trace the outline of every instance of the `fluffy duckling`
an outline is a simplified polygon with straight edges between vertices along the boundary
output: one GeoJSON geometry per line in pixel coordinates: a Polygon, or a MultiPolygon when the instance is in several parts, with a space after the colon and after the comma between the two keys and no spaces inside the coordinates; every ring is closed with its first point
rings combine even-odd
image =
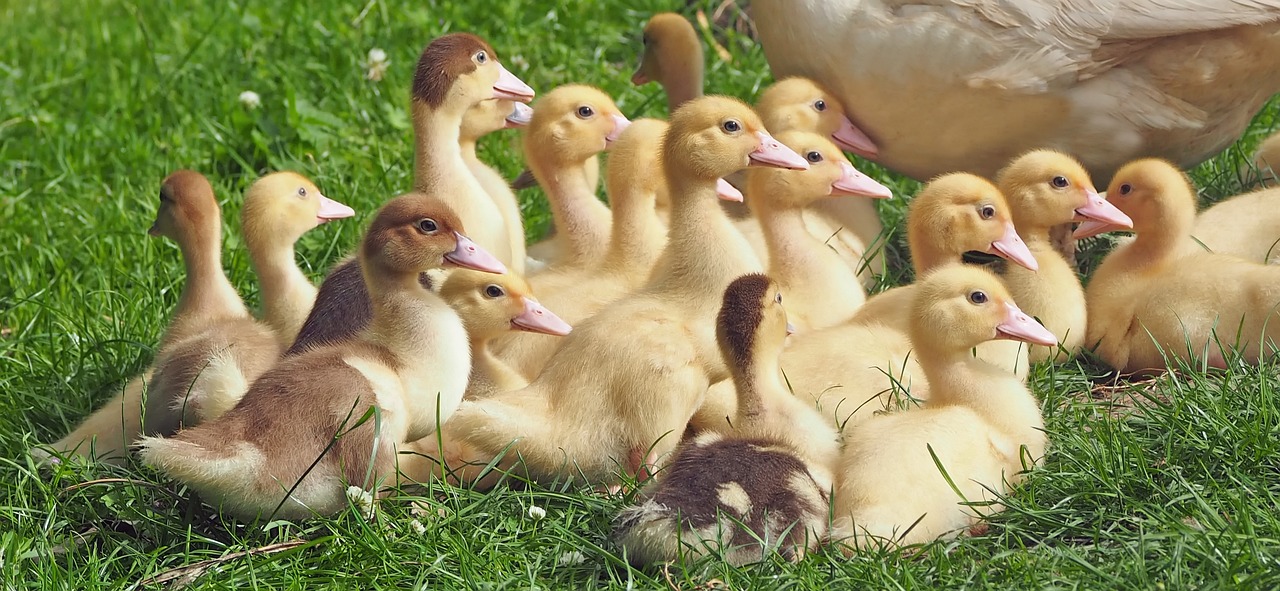
{"type": "Polygon", "coordinates": [[[461,317],[468,334],[473,359],[470,379],[467,387],[466,398],[483,398],[497,393],[521,389],[529,382],[496,357],[489,348],[490,342],[496,338],[512,332],[526,332],[559,337],[570,333],[572,327],[534,298],[531,289],[524,279],[513,273],[498,275],[479,271],[457,270],[450,273],[440,286],[440,295],[461,317]]]}
{"type": "Polygon", "coordinates": [[[463,397],[471,362],[463,323],[441,298],[418,283],[420,274],[447,264],[500,273],[503,265],[462,234],[463,224],[444,201],[418,193],[395,198],[380,210],[367,232],[358,254],[374,307],[372,323],[351,342],[317,349],[285,359],[256,381],[237,406],[213,421],[180,432],[170,439],[144,438],[140,444],[143,461],[194,489],[208,501],[235,516],[246,518],[273,515],[288,519],[331,514],[345,506],[348,483],[374,490],[381,479],[395,476],[396,446],[434,433],[438,420],[447,420],[463,397]],[[360,424],[360,416],[373,409],[375,419],[360,424]]]}
{"type": "Polygon", "coordinates": [[[807,169],[808,162],[770,136],[750,107],[727,97],[705,97],[689,102],[674,113],[663,144],[662,161],[673,204],[669,241],[647,285],[575,327],[537,378],[525,389],[463,404],[444,430],[446,448],[454,441],[470,458],[445,449],[444,458],[452,467],[460,460],[486,462],[504,452],[508,460],[519,456],[532,479],[545,480],[580,477],[593,482],[612,482],[619,464],[628,473],[644,474],[656,459],[669,453],[711,383],[727,376],[714,336],[715,302],[707,302],[706,293],[722,291],[735,277],[758,270],[758,262],[717,205],[716,180],[751,164],[807,169]]]}
{"type": "Polygon", "coordinates": [[[811,164],[808,170],[759,169],[748,171],[747,192],[749,205],[762,230],[769,252],[768,272],[790,296],[790,316],[800,331],[824,328],[849,320],[866,299],[855,270],[844,264],[840,256],[821,240],[807,232],[802,217],[805,208],[828,197],[852,196],[887,198],[893,196],[889,189],[856,170],[835,145],[818,134],[800,131],[786,131],[778,134],[777,139],[804,157],[811,164]]]}
{"type": "MultiPolygon", "coordinates": [[[[532,256],[552,267],[585,267],[598,262],[608,248],[611,221],[609,209],[596,197],[596,188],[586,171],[596,165],[594,161],[598,154],[606,150],[630,123],[606,94],[593,87],[578,85],[566,85],[555,89],[542,98],[522,139],[526,158],[532,172],[546,192],[557,230],[554,236],[529,248],[532,256]]],[[[539,288],[536,278],[532,278],[535,289],[539,288]]]]}
{"type": "Polygon", "coordinates": [[[840,453],[837,433],[810,405],[792,396],[779,379],[777,360],[790,329],[778,286],[763,275],[753,274],[736,279],[725,291],[716,329],[720,348],[737,390],[737,415],[728,429],[685,437],[668,467],[642,491],[640,504],[623,510],[615,520],[614,537],[635,564],[648,564],[720,552],[730,564],[740,565],[764,559],[773,550],[792,560],[799,560],[826,535],[828,519],[827,499],[832,486],[832,468],[840,453]]]}
{"type": "Polygon", "coordinates": [[[532,108],[523,103],[505,99],[487,99],[471,107],[463,117],[459,140],[463,158],[469,170],[501,211],[512,249],[512,272],[523,275],[526,258],[525,234],[519,203],[512,189],[498,171],[477,157],[477,141],[490,133],[504,129],[526,127],[532,118],[532,108]]]}
{"type": "MultiPolygon", "coordinates": [[[[1133,162],[1117,171],[1107,192],[1109,200],[1132,219],[1136,239],[1110,252],[1094,274],[1085,292],[1090,317],[1086,340],[1104,361],[1124,373],[1164,370],[1168,358],[1199,359],[1213,367],[1225,367],[1224,347],[1238,350],[1246,361],[1255,361],[1274,350],[1280,336],[1280,268],[1231,256],[1201,251],[1188,253],[1183,246],[1195,220],[1195,192],[1184,174],[1167,161],[1148,159],[1133,162]]],[[[1111,229],[1105,224],[1085,222],[1076,231],[1079,238],[1111,229]]]]}
{"type": "Polygon", "coordinates": [[[704,55],[702,45],[691,23],[681,15],[669,12],[655,14],[645,25],[642,37],[643,49],[639,66],[631,78],[633,84],[639,87],[653,81],[659,83],[667,94],[668,112],[672,113],[685,102],[702,96],[704,83],[704,55]]]}
{"type": "MultiPolygon", "coordinates": [[[[1280,188],[1268,188],[1236,196],[1222,201],[1202,211],[1196,218],[1191,233],[1192,238],[1183,249],[1188,252],[1209,252],[1232,255],[1254,262],[1273,264],[1280,262],[1280,188]]],[[[1275,167],[1280,168],[1280,155],[1277,155],[1275,167]]]]}
{"type": "MultiPolygon", "coordinates": [[[[516,259],[513,253],[521,248],[509,244],[514,234],[497,203],[469,168],[463,155],[462,130],[464,118],[475,115],[472,108],[486,100],[494,99],[527,102],[533,98],[533,91],[500,64],[491,46],[481,38],[467,33],[451,33],[433,40],[424,50],[418,63],[411,92],[415,139],[414,185],[418,192],[441,196],[475,235],[475,240],[506,264],[522,267],[526,259],[516,259]]],[[[349,257],[333,267],[320,286],[313,310],[287,354],[293,355],[315,347],[347,341],[370,323],[371,306],[357,257],[349,257]]],[[[423,276],[424,286],[430,278],[423,276]]]]}
{"type": "MultiPolygon", "coordinates": [[[[641,119],[631,123],[610,146],[610,163],[606,170],[606,184],[611,201],[612,229],[607,252],[599,263],[585,267],[553,268],[536,276],[536,292],[544,303],[572,324],[582,321],[645,283],[666,241],[666,226],[658,217],[655,207],[660,198],[667,199],[668,189],[663,175],[653,173],[661,167],[660,154],[663,135],[668,128],[667,122],[653,119],[641,119]]],[[[527,379],[535,378],[560,343],[560,339],[530,333],[516,333],[501,337],[493,343],[494,352],[527,379]]]]}
{"type": "Polygon", "coordinates": [[[998,278],[983,269],[954,264],[930,273],[915,290],[910,334],[930,385],[930,397],[923,408],[876,416],[846,433],[833,502],[833,538],[860,549],[886,543],[906,545],[925,542],[973,525],[980,519],[979,511],[962,503],[992,501],[1020,481],[1025,467],[1041,463],[1047,444],[1039,403],[1018,376],[974,358],[970,351],[980,343],[994,339],[1009,339],[1047,346],[1056,343],[1058,338],[1020,310],[998,278]]]}
{"type": "Polygon", "coordinates": [[[1274,133],[1262,142],[1254,153],[1253,164],[1257,171],[1258,181],[1269,181],[1273,182],[1280,178],[1280,156],[1280,133],[1274,133]]]}
{"type": "Polygon", "coordinates": [[[1086,306],[1083,288],[1076,272],[1055,246],[1050,235],[1052,228],[1075,221],[1093,220],[1126,228],[1133,226],[1131,220],[1098,194],[1082,165],[1070,156],[1050,150],[1036,150],[1016,159],[998,173],[996,182],[1009,203],[1015,227],[1037,262],[1038,270],[1032,271],[1022,267],[998,263],[994,269],[1022,309],[1034,317],[1062,340],[1055,348],[1030,347],[1030,362],[1050,360],[1060,363],[1074,356],[1084,345],[1086,325],[1086,306]]]}

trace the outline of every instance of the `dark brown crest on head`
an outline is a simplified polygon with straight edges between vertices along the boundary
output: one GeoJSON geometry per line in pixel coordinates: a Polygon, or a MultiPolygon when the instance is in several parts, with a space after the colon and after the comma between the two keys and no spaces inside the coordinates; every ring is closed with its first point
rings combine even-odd
{"type": "Polygon", "coordinates": [[[735,279],[725,291],[720,311],[717,320],[717,336],[727,363],[742,368],[750,365],[756,333],[763,319],[763,304],[772,282],[767,276],[760,274],[748,274],[735,279]]]}
{"type": "Polygon", "coordinates": [[[167,200],[173,202],[184,201],[194,199],[208,200],[213,194],[213,188],[205,176],[192,170],[179,170],[172,173],[162,181],[160,194],[162,200],[167,200]]]}
{"type": "Polygon", "coordinates": [[[495,60],[499,59],[492,47],[483,39],[471,33],[452,33],[436,38],[426,47],[421,55],[416,68],[412,89],[413,100],[421,100],[434,109],[439,107],[445,100],[452,85],[459,77],[475,70],[477,66],[472,59],[478,51],[486,51],[488,59],[495,60]]]}
{"type": "Polygon", "coordinates": [[[362,264],[375,265],[394,273],[409,272],[418,273],[432,267],[424,265],[426,256],[441,257],[456,246],[455,233],[464,233],[463,225],[454,212],[439,199],[422,193],[409,193],[395,198],[382,207],[370,225],[361,247],[362,264]],[[428,235],[420,229],[426,219],[434,222],[435,229],[428,235]]]}

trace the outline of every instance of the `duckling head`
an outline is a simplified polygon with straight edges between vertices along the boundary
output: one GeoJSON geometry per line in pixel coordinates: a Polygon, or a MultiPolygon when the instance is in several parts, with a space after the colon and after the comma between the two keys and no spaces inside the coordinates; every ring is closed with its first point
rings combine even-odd
{"type": "Polygon", "coordinates": [[[147,232],[153,236],[163,236],[183,245],[204,241],[221,235],[221,211],[212,187],[207,178],[197,172],[189,170],[180,170],[172,173],[162,181],[156,218],[147,232]]]}
{"type": "Polygon", "coordinates": [[[294,243],[307,231],[328,221],[351,217],[355,214],[354,209],[326,197],[308,178],[293,172],[283,171],[267,175],[254,182],[246,192],[244,204],[241,212],[242,226],[246,241],[252,243],[275,242],[294,243]]]}
{"type": "Polygon", "coordinates": [[[663,84],[672,73],[665,70],[678,67],[693,70],[700,77],[703,69],[701,44],[691,23],[679,14],[667,12],[657,14],[650,18],[644,29],[642,38],[643,48],[640,64],[630,80],[638,86],[653,82],[663,84]]]}
{"type": "Polygon", "coordinates": [[[809,169],[796,171],[776,168],[757,168],[748,170],[748,191],[754,203],[764,201],[773,207],[802,208],[821,198],[832,196],[857,196],[877,198],[889,198],[893,195],[889,189],[856,169],[832,142],[818,134],[799,130],[789,130],[777,133],[777,139],[803,157],[809,164],[809,169]]]}
{"type": "Polygon", "coordinates": [[[513,272],[499,275],[472,270],[460,269],[450,272],[440,289],[440,295],[460,316],[472,340],[482,342],[496,338],[513,331],[521,331],[560,336],[568,334],[572,327],[533,298],[532,289],[523,278],[513,272]]]}
{"type": "Polygon", "coordinates": [[[660,155],[663,135],[667,132],[668,124],[663,120],[644,118],[633,121],[610,146],[610,165],[606,167],[606,186],[611,197],[630,194],[634,191],[646,194],[654,194],[657,202],[662,203],[669,200],[665,176],[653,173],[660,168],[660,155]]]}
{"type": "Polygon", "coordinates": [[[788,321],[783,305],[783,297],[777,284],[763,274],[748,274],[735,279],[725,290],[717,319],[716,330],[717,340],[726,364],[738,375],[749,374],[756,360],[776,359],[781,352],[786,337],[795,330],[788,321]]]}
{"type": "Polygon", "coordinates": [[[732,173],[750,166],[769,166],[801,170],[809,169],[808,162],[776,139],[767,131],[757,114],[746,104],[736,99],[720,96],[704,96],[687,102],[672,114],[663,147],[663,160],[669,179],[676,175],[713,183],[732,173]]]}
{"type": "Polygon", "coordinates": [[[460,133],[460,140],[473,142],[490,133],[504,129],[522,127],[528,124],[532,116],[532,108],[525,104],[507,99],[486,99],[474,105],[464,114],[460,133]]]}
{"type": "Polygon", "coordinates": [[[911,201],[908,213],[908,240],[917,270],[928,269],[972,251],[996,255],[1014,262],[1033,271],[1038,269],[1038,264],[1015,228],[1007,201],[1001,191],[984,178],[968,173],[952,173],[935,178],[911,201]]]}
{"type": "Polygon", "coordinates": [[[997,174],[996,183],[1010,204],[1015,226],[1026,232],[1042,230],[1073,221],[1093,221],[1126,228],[1132,227],[1132,222],[1126,215],[1104,199],[1095,189],[1087,172],[1077,160],[1065,154],[1050,150],[1035,150],[1018,157],[997,174]]]}
{"type": "Polygon", "coordinates": [[[804,130],[828,136],[841,148],[865,157],[875,157],[878,153],[878,149],[872,140],[852,122],[838,98],[811,79],[800,77],[789,77],[775,83],[763,92],[757,101],[756,107],[769,130],[778,134],[788,130],[804,130]]]}
{"type": "Polygon", "coordinates": [[[503,67],[495,51],[484,39],[469,33],[450,33],[434,39],[424,50],[417,64],[412,89],[413,100],[432,109],[445,109],[461,113],[483,100],[495,98],[523,102],[531,101],[535,93],[530,87],[503,67]]]}
{"type": "Polygon", "coordinates": [[[554,89],[539,100],[523,138],[526,154],[541,158],[547,158],[557,164],[580,163],[609,148],[630,123],[608,95],[596,88],[583,85],[566,85],[554,89]]]}
{"type": "MultiPolygon", "coordinates": [[[[1125,165],[1114,175],[1107,192],[1107,200],[1132,220],[1132,228],[1140,237],[1145,234],[1184,235],[1189,232],[1196,216],[1196,197],[1192,183],[1183,172],[1170,162],[1154,158],[1134,161],[1125,165]]],[[[1099,222],[1085,222],[1080,225],[1073,235],[1078,238],[1090,237],[1105,232],[1121,230],[1125,228],[1099,222]]]]}
{"type": "Polygon", "coordinates": [[[439,198],[421,193],[409,193],[392,199],[378,211],[368,229],[358,254],[367,276],[372,268],[389,273],[408,276],[416,283],[420,273],[444,266],[454,266],[492,273],[506,273],[506,268],[499,260],[465,236],[463,225],[455,212],[439,198]]]}
{"type": "Polygon", "coordinates": [[[910,327],[910,338],[918,349],[952,354],[963,353],[984,342],[997,339],[1006,339],[1053,347],[1058,343],[1057,338],[1033,318],[1020,310],[1000,279],[983,268],[966,265],[953,264],[944,266],[926,275],[918,284],[910,327]]]}

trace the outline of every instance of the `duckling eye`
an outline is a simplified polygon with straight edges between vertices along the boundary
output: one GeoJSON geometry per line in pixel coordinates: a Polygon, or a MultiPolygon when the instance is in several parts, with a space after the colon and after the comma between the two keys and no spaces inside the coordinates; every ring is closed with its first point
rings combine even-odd
{"type": "Polygon", "coordinates": [[[1069,181],[1063,176],[1056,176],[1051,180],[1052,186],[1059,188],[1064,188],[1069,185],[1069,181]]]}
{"type": "Polygon", "coordinates": [[[485,287],[485,296],[489,298],[497,298],[505,295],[505,292],[500,286],[491,284],[485,287]]]}
{"type": "Polygon", "coordinates": [[[990,205],[985,205],[981,207],[980,212],[982,219],[992,219],[995,215],[996,212],[994,206],[990,205]]]}
{"type": "Polygon", "coordinates": [[[642,45],[647,46],[651,44],[651,40],[648,34],[642,36],[642,45]]]}
{"type": "Polygon", "coordinates": [[[823,161],[823,157],[821,153],[817,151],[811,151],[806,154],[806,159],[811,163],[818,163],[823,161]]]}
{"type": "Polygon", "coordinates": [[[1121,185],[1119,191],[1121,195],[1128,195],[1132,190],[1132,185],[1127,183],[1121,185]]]}
{"type": "Polygon", "coordinates": [[[980,305],[985,304],[988,300],[988,295],[981,291],[974,291],[969,294],[968,298],[973,304],[980,305]]]}
{"type": "Polygon", "coordinates": [[[775,296],[775,303],[778,304],[782,304],[783,300],[782,292],[778,292],[775,296]]]}
{"type": "Polygon", "coordinates": [[[740,131],[742,127],[740,122],[734,119],[730,119],[723,122],[721,126],[724,131],[728,133],[736,133],[740,131]]]}
{"type": "Polygon", "coordinates": [[[587,119],[591,117],[595,114],[591,106],[583,105],[578,108],[576,112],[578,117],[582,119],[587,119]]]}
{"type": "Polygon", "coordinates": [[[487,52],[482,50],[476,53],[473,58],[476,63],[483,64],[487,62],[488,60],[487,52]]]}
{"type": "Polygon", "coordinates": [[[438,225],[435,220],[428,218],[423,218],[417,222],[417,229],[424,234],[432,234],[438,231],[438,225]]]}
{"type": "Polygon", "coordinates": [[[814,109],[819,112],[822,112],[826,110],[827,106],[824,100],[818,98],[813,104],[814,109]]]}
{"type": "Polygon", "coordinates": [[[304,198],[307,196],[307,192],[305,188],[306,187],[299,187],[297,191],[297,195],[302,198],[304,198]]]}

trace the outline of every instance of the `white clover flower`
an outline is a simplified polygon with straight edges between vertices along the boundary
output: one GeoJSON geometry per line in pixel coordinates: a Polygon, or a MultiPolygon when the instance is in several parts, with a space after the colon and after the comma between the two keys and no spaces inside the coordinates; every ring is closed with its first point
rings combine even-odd
{"type": "Polygon", "coordinates": [[[409,521],[409,525],[416,535],[421,536],[425,534],[427,530],[426,526],[417,519],[413,519],[409,521]]]}
{"type": "Polygon", "coordinates": [[[366,63],[367,70],[366,79],[373,81],[380,81],[383,77],[389,65],[386,52],[380,48],[375,47],[369,50],[366,63]]]}
{"type": "Polygon", "coordinates": [[[530,506],[527,511],[528,516],[532,519],[537,521],[541,520],[546,517],[547,513],[545,509],[541,507],[537,506],[530,506]]]}
{"type": "Polygon", "coordinates": [[[261,98],[255,91],[247,90],[240,93],[239,98],[240,103],[247,109],[252,110],[258,108],[261,104],[261,98]]]}
{"type": "Polygon", "coordinates": [[[373,495],[360,487],[352,485],[348,487],[346,491],[346,495],[350,502],[359,509],[366,519],[372,518],[375,511],[375,503],[373,495]]]}
{"type": "Polygon", "coordinates": [[[557,561],[560,566],[568,566],[582,564],[586,562],[586,556],[579,551],[573,550],[564,553],[559,556],[557,561]]]}

